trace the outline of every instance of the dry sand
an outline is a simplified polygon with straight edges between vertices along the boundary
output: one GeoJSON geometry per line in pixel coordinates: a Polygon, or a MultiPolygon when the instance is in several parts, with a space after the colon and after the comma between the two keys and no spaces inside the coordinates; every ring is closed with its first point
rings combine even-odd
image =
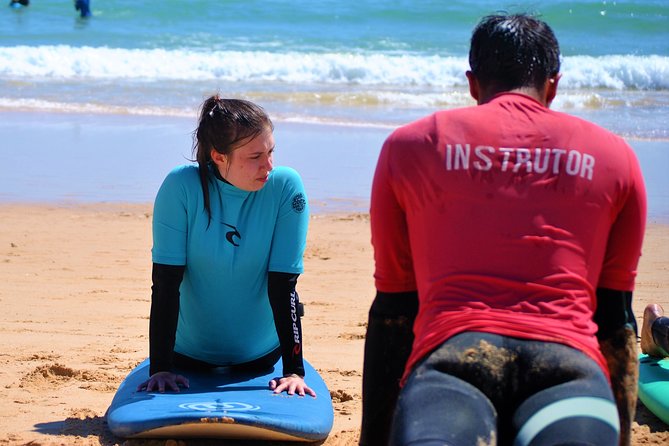
{"type": "MultiPolygon", "coordinates": [[[[16,205],[0,205],[0,333],[0,445],[163,445],[166,441],[126,441],[112,436],[105,426],[104,415],[118,385],[131,369],[147,356],[150,289],[151,206],[145,205],[16,205]]],[[[374,293],[368,217],[360,214],[314,215],[310,228],[305,270],[297,288],[308,312],[304,322],[306,357],[322,374],[332,393],[335,411],[334,429],[324,445],[356,445],[361,414],[361,376],[366,315],[374,293]]],[[[669,226],[654,224],[649,227],[635,297],[635,311],[639,318],[646,303],[659,302],[669,309],[668,282],[669,226]]],[[[640,405],[634,428],[634,445],[669,445],[669,428],[640,405]]],[[[215,443],[203,441],[169,442],[173,445],[202,445],[215,443]]]]}

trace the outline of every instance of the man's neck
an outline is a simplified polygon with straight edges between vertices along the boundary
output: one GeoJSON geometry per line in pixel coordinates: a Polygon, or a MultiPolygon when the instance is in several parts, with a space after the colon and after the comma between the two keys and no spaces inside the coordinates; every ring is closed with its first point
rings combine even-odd
{"type": "Polygon", "coordinates": [[[546,100],[546,95],[542,92],[533,87],[521,87],[516,89],[508,90],[496,90],[486,91],[479,99],[478,104],[481,105],[487,103],[495,97],[500,94],[507,93],[512,93],[521,94],[530,97],[534,99],[543,105],[548,107],[546,100]]]}

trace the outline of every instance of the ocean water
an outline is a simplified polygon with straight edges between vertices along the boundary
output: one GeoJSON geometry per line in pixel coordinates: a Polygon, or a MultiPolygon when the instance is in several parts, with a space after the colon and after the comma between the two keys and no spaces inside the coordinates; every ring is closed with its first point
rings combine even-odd
{"type": "MultiPolygon", "coordinates": [[[[93,18],[81,20],[68,0],[33,0],[27,9],[0,8],[0,113],[55,113],[67,116],[95,115],[194,118],[201,100],[213,93],[250,99],[264,106],[276,122],[334,126],[358,133],[361,128],[375,129],[380,139],[392,128],[438,109],[471,105],[465,75],[470,32],[481,17],[500,10],[537,13],[552,26],[560,42],[563,58],[561,87],[553,108],[592,120],[627,138],[635,148],[652,147],[650,164],[667,163],[669,147],[669,0],[600,1],[586,0],[518,1],[467,0],[314,0],[310,1],[266,0],[220,1],[190,0],[139,1],[123,0],[91,0],[93,18]]],[[[666,194],[653,202],[668,202],[666,194]]],[[[0,197],[12,195],[0,190],[0,197]]]]}

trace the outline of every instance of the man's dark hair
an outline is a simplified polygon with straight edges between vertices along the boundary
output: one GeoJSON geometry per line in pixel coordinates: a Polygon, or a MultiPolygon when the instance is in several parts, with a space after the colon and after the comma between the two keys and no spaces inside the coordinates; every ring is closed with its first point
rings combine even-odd
{"type": "Polygon", "coordinates": [[[506,91],[522,87],[542,88],[546,80],[558,74],[560,67],[560,52],[557,40],[551,28],[544,22],[526,14],[503,15],[499,14],[485,17],[479,22],[472,35],[469,56],[471,71],[482,84],[506,91]]]}

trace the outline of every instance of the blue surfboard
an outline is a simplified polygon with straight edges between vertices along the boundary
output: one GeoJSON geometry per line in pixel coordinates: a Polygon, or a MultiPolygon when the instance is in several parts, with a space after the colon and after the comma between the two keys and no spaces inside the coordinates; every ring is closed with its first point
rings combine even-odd
{"type": "Polygon", "coordinates": [[[664,422],[669,424],[669,358],[657,358],[641,354],[639,357],[639,398],[648,409],[664,422]]]}
{"type": "Polygon", "coordinates": [[[317,397],[273,393],[267,385],[271,379],[282,374],[281,359],[269,372],[260,374],[233,372],[225,367],[206,372],[185,371],[180,373],[188,378],[190,387],[179,392],[149,392],[136,390],[138,385],[149,378],[149,359],[138,365],[123,381],[113,399],[106,415],[108,426],[114,435],[125,438],[206,438],[257,440],[314,441],[326,439],[333,425],[334,416],[331,397],[326,385],[316,370],[305,361],[305,381],[316,392],[317,397]]]}

